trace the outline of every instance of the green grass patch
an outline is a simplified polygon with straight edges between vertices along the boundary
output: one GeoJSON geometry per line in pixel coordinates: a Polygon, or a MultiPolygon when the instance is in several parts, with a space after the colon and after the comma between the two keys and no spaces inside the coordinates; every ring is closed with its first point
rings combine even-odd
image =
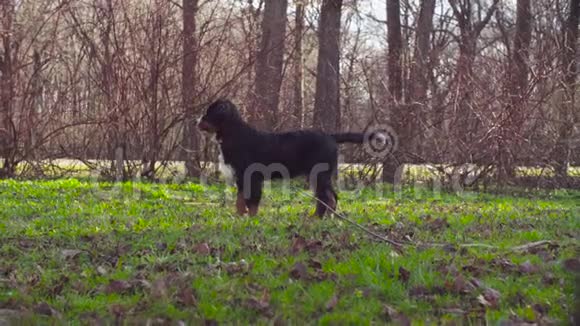
{"type": "Polygon", "coordinates": [[[580,191],[557,191],[524,198],[475,193],[451,194],[409,189],[397,194],[388,187],[372,187],[340,193],[339,211],[345,216],[375,233],[406,244],[402,253],[337,217],[310,218],[314,204],[297,182],[289,192],[276,184],[266,192],[260,214],[254,218],[236,216],[234,212],[234,190],[221,185],[126,183],[103,183],[66,179],[51,181],[0,181],[0,321],[22,321],[32,323],[70,322],[76,324],[119,321],[133,323],[182,321],[194,324],[210,321],[221,323],[270,324],[276,321],[294,324],[361,324],[410,321],[415,324],[449,323],[476,324],[515,320],[533,322],[565,323],[574,306],[575,276],[572,271],[579,250],[580,224],[580,191]],[[513,247],[544,240],[550,243],[514,252],[513,247]]]}

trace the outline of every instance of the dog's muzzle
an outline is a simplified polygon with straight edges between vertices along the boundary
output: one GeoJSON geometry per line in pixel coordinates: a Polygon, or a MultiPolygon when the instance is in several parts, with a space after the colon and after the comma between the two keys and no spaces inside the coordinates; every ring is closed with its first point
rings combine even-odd
{"type": "Polygon", "coordinates": [[[215,129],[212,124],[209,123],[203,119],[200,119],[197,125],[200,130],[207,132],[214,132],[215,130],[215,129]]]}

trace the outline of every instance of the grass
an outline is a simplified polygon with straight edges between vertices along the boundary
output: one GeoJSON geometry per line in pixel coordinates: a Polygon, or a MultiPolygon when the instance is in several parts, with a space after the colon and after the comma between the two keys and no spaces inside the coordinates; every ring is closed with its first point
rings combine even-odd
{"type": "MultiPolygon", "coordinates": [[[[38,161],[35,165],[25,162],[18,165],[17,173],[24,176],[30,175],[25,172],[30,172],[32,177],[38,175],[38,171],[42,171],[44,176],[49,177],[57,177],[70,176],[86,178],[98,178],[100,169],[108,169],[110,166],[110,161],[102,160],[89,160],[85,161],[93,166],[93,169],[89,168],[86,164],[81,161],[73,159],[53,159],[55,160],[38,161]]],[[[443,167],[440,165],[407,165],[405,169],[404,177],[411,181],[416,180],[428,180],[440,174],[434,171],[434,167],[443,167]]],[[[183,178],[185,170],[184,162],[176,161],[167,161],[162,166],[159,162],[156,166],[159,170],[156,173],[159,178],[183,178]]],[[[543,168],[530,166],[526,167],[521,166],[516,169],[516,175],[520,177],[539,176],[550,177],[554,177],[554,169],[547,167],[543,168]]],[[[375,167],[379,176],[382,167],[366,164],[359,164],[341,163],[340,165],[342,172],[355,172],[365,168],[375,167]]],[[[580,177],[580,167],[573,166],[568,167],[568,174],[573,177],[580,177]]],[[[140,171],[141,162],[128,160],[124,162],[139,171],[140,171]]],[[[214,163],[208,162],[203,163],[209,170],[217,168],[214,163]]],[[[451,174],[453,171],[453,167],[446,167],[445,172],[451,174]]],[[[477,166],[468,164],[462,167],[465,168],[473,169],[477,166]]]]}
{"type": "Polygon", "coordinates": [[[460,194],[435,193],[422,189],[407,189],[397,195],[388,188],[376,187],[340,193],[339,211],[372,231],[406,244],[402,253],[336,217],[321,219],[307,217],[314,210],[312,201],[296,183],[292,191],[283,191],[277,186],[267,192],[260,214],[253,218],[235,216],[233,206],[233,190],[220,185],[125,183],[101,183],[67,179],[51,181],[0,181],[0,322],[18,320],[35,324],[61,322],[80,324],[95,322],[157,323],[182,321],[196,325],[203,322],[269,324],[276,322],[295,324],[361,324],[410,321],[414,324],[449,323],[471,324],[496,323],[507,320],[566,323],[574,305],[575,274],[580,234],[580,191],[560,191],[531,195],[527,198],[468,193],[460,194]],[[550,244],[515,252],[512,247],[548,239],[550,244]]]}

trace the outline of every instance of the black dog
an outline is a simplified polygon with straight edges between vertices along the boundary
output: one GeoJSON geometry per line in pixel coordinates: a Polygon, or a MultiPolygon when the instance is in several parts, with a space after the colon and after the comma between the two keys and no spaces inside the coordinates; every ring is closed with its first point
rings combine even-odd
{"type": "MultiPolygon", "coordinates": [[[[318,200],[316,214],[322,218],[329,206],[334,211],[337,203],[337,196],[332,186],[332,176],[337,172],[337,143],[357,143],[362,144],[365,139],[365,134],[359,133],[350,133],[328,134],[318,131],[308,131],[304,130],[281,133],[269,133],[256,130],[243,121],[235,105],[227,100],[222,99],[216,101],[209,106],[205,114],[200,120],[198,126],[201,130],[215,134],[219,143],[224,163],[228,165],[233,169],[235,181],[238,191],[236,204],[237,212],[242,215],[249,211],[250,216],[257,215],[264,179],[291,178],[298,176],[307,176],[318,200]]],[[[371,133],[369,137],[385,142],[385,136],[379,133],[371,133]]]]}

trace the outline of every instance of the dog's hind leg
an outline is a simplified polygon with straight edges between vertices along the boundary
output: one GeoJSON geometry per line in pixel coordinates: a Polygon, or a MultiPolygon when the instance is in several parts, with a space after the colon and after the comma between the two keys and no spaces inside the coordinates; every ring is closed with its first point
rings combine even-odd
{"type": "Polygon", "coordinates": [[[248,191],[244,192],[245,198],[245,202],[248,208],[249,216],[253,216],[257,215],[260,202],[261,201],[263,184],[263,179],[257,176],[251,178],[251,180],[248,191]]]}
{"type": "Polygon", "coordinates": [[[253,216],[257,215],[259,206],[259,204],[253,203],[252,204],[248,204],[249,216],[253,216]]]}
{"type": "Polygon", "coordinates": [[[332,175],[329,171],[319,174],[316,186],[315,195],[317,200],[316,211],[316,216],[323,217],[327,210],[335,211],[337,204],[337,197],[335,192],[332,187],[332,183],[331,179],[332,175]]]}
{"type": "Polygon", "coordinates": [[[330,209],[331,213],[336,210],[337,204],[337,198],[335,193],[332,188],[324,188],[326,189],[321,189],[316,192],[317,203],[316,210],[316,216],[323,217],[326,212],[330,209]]]}
{"type": "Polygon", "coordinates": [[[238,189],[236,204],[236,208],[237,212],[239,215],[244,215],[246,212],[247,214],[246,200],[244,199],[244,195],[242,190],[238,189]]]}

